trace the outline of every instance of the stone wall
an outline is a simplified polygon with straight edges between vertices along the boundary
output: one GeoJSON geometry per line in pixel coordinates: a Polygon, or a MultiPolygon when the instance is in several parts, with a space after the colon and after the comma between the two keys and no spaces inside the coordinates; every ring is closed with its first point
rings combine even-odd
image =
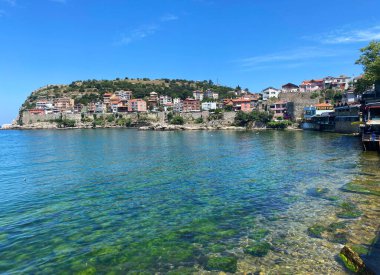
{"type": "Polygon", "coordinates": [[[280,93],[279,95],[279,99],[284,101],[291,102],[288,107],[288,112],[291,116],[293,120],[298,120],[302,119],[302,118],[304,107],[317,104],[319,103],[319,97],[314,99],[310,98],[311,94],[312,93],[303,93],[300,92],[296,93],[280,93]]]}
{"type": "MultiPolygon", "coordinates": [[[[151,122],[163,124],[167,121],[167,112],[158,112],[156,113],[125,113],[121,114],[124,118],[129,119],[133,122],[141,121],[145,118],[146,121],[151,122]]],[[[23,124],[28,125],[37,123],[46,122],[52,121],[60,118],[61,114],[47,114],[41,115],[31,114],[28,112],[24,112],[22,118],[23,124]]],[[[209,111],[203,111],[201,112],[197,112],[181,113],[180,115],[184,118],[186,122],[190,123],[194,123],[197,118],[203,118],[206,122],[210,114],[209,111]]],[[[220,121],[221,124],[226,125],[231,125],[234,121],[235,116],[235,112],[225,112],[223,120],[220,121]]],[[[79,125],[82,118],[81,114],[62,114],[62,117],[71,120],[75,120],[79,125]]],[[[98,118],[102,116],[105,118],[113,114],[96,114],[98,118]]],[[[93,115],[89,113],[86,117],[93,119],[93,115]]]]}

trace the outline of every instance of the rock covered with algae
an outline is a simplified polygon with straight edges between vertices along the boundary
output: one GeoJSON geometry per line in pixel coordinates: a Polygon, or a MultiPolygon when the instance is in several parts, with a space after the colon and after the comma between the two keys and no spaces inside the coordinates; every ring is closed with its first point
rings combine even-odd
{"type": "Polygon", "coordinates": [[[235,257],[219,256],[210,256],[208,259],[206,267],[207,270],[215,271],[219,271],[232,272],[232,273],[236,272],[237,268],[237,260],[235,257]]]}
{"type": "Polygon", "coordinates": [[[343,262],[346,267],[347,268],[351,271],[360,274],[372,275],[376,274],[368,268],[358,254],[349,247],[348,246],[344,246],[340,252],[339,256],[343,262]]]}

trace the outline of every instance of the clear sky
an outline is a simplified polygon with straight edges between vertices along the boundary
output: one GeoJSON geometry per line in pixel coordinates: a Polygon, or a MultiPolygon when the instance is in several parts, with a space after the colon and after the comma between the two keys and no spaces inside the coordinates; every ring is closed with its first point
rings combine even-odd
{"type": "Polygon", "coordinates": [[[179,78],[195,80],[211,79],[222,84],[233,86],[239,85],[257,93],[269,86],[279,87],[288,82],[299,84],[302,80],[344,74],[351,76],[361,74],[362,68],[354,63],[360,54],[359,49],[374,39],[380,39],[380,0],[307,0],[128,0],[0,0],[0,124],[10,122],[16,116],[19,106],[32,91],[47,84],[66,84],[75,80],[98,79],[113,79],[119,77],[179,78]]]}

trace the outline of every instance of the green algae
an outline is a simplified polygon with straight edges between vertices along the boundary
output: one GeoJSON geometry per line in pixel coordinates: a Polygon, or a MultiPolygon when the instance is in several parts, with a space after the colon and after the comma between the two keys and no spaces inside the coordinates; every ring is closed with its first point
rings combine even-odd
{"type": "Polygon", "coordinates": [[[326,229],[328,230],[327,231],[331,232],[335,232],[340,229],[346,229],[347,225],[347,223],[345,222],[336,222],[329,224],[326,229]]]}
{"type": "Polygon", "coordinates": [[[352,182],[345,185],[345,186],[341,188],[341,190],[346,192],[357,193],[367,195],[371,195],[380,196],[380,190],[377,190],[378,188],[375,189],[375,187],[366,185],[358,184],[352,182]]]}
{"type": "Polygon", "coordinates": [[[360,217],[362,214],[363,213],[359,210],[358,210],[356,206],[348,202],[344,202],[340,204],[341,209],[342,210],[337,213],[337,217],[345,219],[350,219],[360,217]]]}
{"type": "Polygon", "coordinates": [[[308,235],[315,238],[321,238],[324,231],[326,231],[326,228],[323,226],[319,224],[314,224],[314,225],[308,228],[307,231],[308,235]]]}
{"type": "Polygon", "coordinates": [[[207,261],[206,268],[207,270],[214,271],[219,271],[230,272],[235,273],[237,270],[237,260],[235,257],[219,256],[210,256],[207,261]]]}
{"type": "Polygon", "coordinates": [[[353,263],[342,253],[340,253],[339,256],[340,258],[343,262],[346,268],[353,272],[355,272],[355,273],[359,271],[357,267],[356,267],[354,263],[353,263]]]}
{"type": "Polygon", "coordinates": [[[194,274],[196,271],[196,269],[191,267],[180,267],[182,268],[178,268],[174,270],[168,272],[167,274],[170,275],[187,275],[194,274]]]}
{"type": "Polygon", "coordinates": [[[346,244],[348,241],[348,237],[346,232],[341,232],[333,234],[331,238],[329,238],[330,241],[336,243],[342,244],[346,244]]]}
{"type": "Polygon", "coordinates": [[[255,244],[247,246],[244,250],[245,253],[253,256],[260,257],[267,255],[271,248],[271,245],[267,242],[260,242],[255,244]]]}
{"type": "Polygon", "coordinates": [[[96,274],[97,272],[96,268],[91,266],[90,266],[85,269],[76,273],[78,275],[89,275],[96,274]]]}
{"type": "Polygon", "coordinates": [[[258,229],[253,229],[253,232],[252,232],[247,236],[251,239],[258,241],[264,238],[269,234],[269,230],[267,229],[260,228],[258,229]]]}

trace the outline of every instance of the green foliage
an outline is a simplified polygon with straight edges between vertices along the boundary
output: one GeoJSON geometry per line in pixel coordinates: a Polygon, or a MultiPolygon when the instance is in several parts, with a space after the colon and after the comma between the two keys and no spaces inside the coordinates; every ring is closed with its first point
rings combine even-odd
{"type": "Polygon", "coordinates": [[[320,92],[315,91],[313,93],[312,91],[310,98],[313,99],[318,98],[320,94],[318,93],[320,92]]]}
{"type": "Polygon", "coordinates": [[[233,111],[233,106],[231,105],[226,105],[225,107],[224,105],[224,110],[227,111],[233,111]]]}
{"type": "Polygon", "coordinates": [[[237,259],[233,257],[212,256],[211,256],[208,259],[206,267],[207,270],[214,270],[219,271],[230,272],[235,273],[237,269],[237,259]]]}
{"type": "Polygon", "coordinates": [[[214,112],[210,113],[209,117],[208,118],[209,121],[214,120],[218,120],[223,119],[223,110],[221,109],[216,109],[214,112]]]}
{"type": "Polygon", "coordinates": [[[55,120],[56,124],[57,122],[57,127],[60,128],[71,128],[76,126],[76,122],[75,120],[71,120],[66,118],[62,118],[62,117],[60,118],[55,120]]]}
{"type": "Polygon", "coordinates": [[[172,116],[174,117],[170,120],[170,124],[178,125],[182,125],[184,124],[184,120],[183,117],[176,115],[177,116],[172,116]]]}
{"type": "Polygon", "coordinates": [[[196,119],[195,122],[195,123],[200,124],[204,122],[203,117],[200,117],[196,119]]]}
{"type": "Polygon", "coordinates": [[[276,129],[284,129],[291,125],[292,124],[291,122],[287,120],[282,120],[284,121],[271,121],[267,123],[267,127],[269,128],[276,129]]]}
{"type": "Polygon", "coordinates": [[[236,113],[235,120],[235,124],[238,126],[247,126],[252,122],[260,122],[264,124],[267,124],[273,117],[274,116],[265,112],[254,111],[249,113],[240,111],[236,113]]]}
{"type": "Polygon", "coordinates": [[[380,41],[373,41],[369,43],[369,45],[365,47],[360,50],[362,53],[358,60],[357,59],[356,64],[359,64],[363,66],[365,79],[369,80],[372,84],[377,81],[380,81],[380,41]]]}
{"type": "Polygon", "coordinates": [[[111,123],[111,122],[115,121],[115,116],[114,115],[111,115],[107,116],[107,122],[111,123]]]}
{"type": "Polygon", "coordinates": [[[373,81],[370,80],[365,78],[361,78],[357,80],[358,81],[354,84],[355,92],[355,93],[359,94],[363,94],[366,91],[370,89],[371,89],[372,85],[373,85],[373,81]]]}

